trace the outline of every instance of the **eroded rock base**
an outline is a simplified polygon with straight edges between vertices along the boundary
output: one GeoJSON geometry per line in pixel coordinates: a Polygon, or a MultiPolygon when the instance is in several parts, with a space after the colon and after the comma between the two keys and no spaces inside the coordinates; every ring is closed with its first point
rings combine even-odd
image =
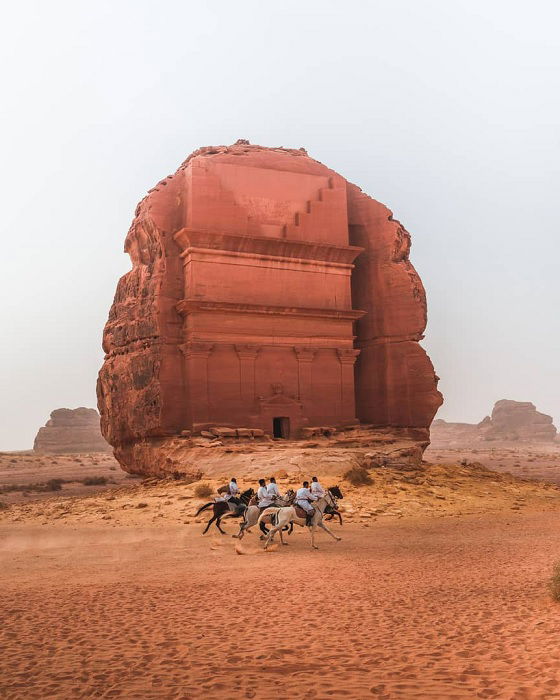
{"type": "Polygon", "coordinates": [[[269,476],[279,471],[298,472],[308,477],[312,471],[339,477],[358,464],[369,467],[386,465],[404,469],[414,468],[421,463],[423,453],[429,442],[428,429],[392,428],[375,429],[366,425],[330,434],[328,430],[307,440],[292,441],[272,439],[265,435],[261,437],[198,437],[184,436],[148,439],[116,448],[114,454],[124,470],[132,473],[165,477],[172,475],[194,481],[204,477],[220,476],[253,477],[269,476]]]}

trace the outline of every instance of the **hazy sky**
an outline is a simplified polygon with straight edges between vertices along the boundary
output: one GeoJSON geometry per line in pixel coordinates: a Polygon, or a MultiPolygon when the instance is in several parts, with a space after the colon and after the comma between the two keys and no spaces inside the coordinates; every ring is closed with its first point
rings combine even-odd
{"type": "Polygon", "coordinates": [[[228,144],[242,137],[267,146],[306,147],[310,154],[389,206],[413,235],[412,259],[428,291],[429,325],[424,343],[434,363],[446,401],[438,416],[451,420],[479,421],[499,398],[530,400],[560,421],[558,359],[560,342],[558,260],[560,169],[560,53],[558,35],[560,12],[558,2],[497,0],[296,0],[146,1],[140,0],[5,2],[0,16],[2,251],[2,328],[0,449],[26,449],[54,407],[95,406],[95,380],[102,361],[101,336],[118,277],[131,267],[122,247],[137,201],[199,145],[228,144]]]}

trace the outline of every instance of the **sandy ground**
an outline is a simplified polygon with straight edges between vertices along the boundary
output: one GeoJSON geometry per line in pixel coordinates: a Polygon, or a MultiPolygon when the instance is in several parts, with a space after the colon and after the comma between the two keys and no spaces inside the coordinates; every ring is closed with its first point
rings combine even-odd
{"type": "MultiPolygon", "coordinates": [[[[308,534],[297,528],[288,545],[264,554],[256,534],[249,534],[240,545],[229,536],[238,530],[236,520],[225,521],[227,536],[200,534],[206,519],[193,516],[201,501],[194,496],[195,484],[148,481],[74,497],[61,493],[39,501],[15,503],[0,512],[0,583],[3,591],[0,612],[0,698],[352,698],[560,698],[560,605],[550,599],[546,586],[554,562],[560,559],[560,488],[489,471],[481,466],[435,464],[410,472],[374,469],[372,485],[358,488],[342,482],[345,525],[332,525],[341,543],[319,534],[320,551],[311,551],[308,534]]],[[[291,476],[279,478],[281,490],[296,483],[291,476]]]]}
{"type": "Polygon", "coordinates": [[[424,456],[427,461],[434,463],[453,464],[465,459],[470,462],[481,462],[489,468],[501,472],[509,472],[514,475],[526,478],[544,480],[560,485],[560,444],[556,441],[547,443],[526,444],[522,443],[512,444],[480,443],[476,446],[452,447],[435,444],[430,445],[424,456]]]}
{"type": "Polygon", "coordinates": [[[52,492],[35,490],[34,485],[40,486],[52,479],[61,479],[65,481],[61,486],[60,493],[66,496],[75,496],[86,495],[91,492],[91,487],[83,485],[82,481],[88,477],[104,477],[108,481],[107,485],[96,490],[109,491],[119,485],[130,483],[131,475],[126,474],[111,454],[102,453],[47,455],[37,454],[30,452],[0,452],[0,501],[8,504],[30,502],[52,498],[52,492]]]}
{"type": "MultiPolygon", "coordinates": [[[[124,697],[129,698],[324,698],[328,697],[443,698],[560,698],[559,606],[547,597],[545,582],[559,551],[560,512],[537,514],[452,517],[378,521],[370,531],[353,524],[343,528],[340,544],[322,537],[320,552],[310,552],[307,534],[292,535],[290,546],[267,554],[237,555],[231,538],[201,537],[197,526],[106,529],[94,526],[2,527],[1,563],[3,592],[0,670],[2,698],[124,697]]],[[[255,537],[243,547],[256,552],[255,537]]]]}

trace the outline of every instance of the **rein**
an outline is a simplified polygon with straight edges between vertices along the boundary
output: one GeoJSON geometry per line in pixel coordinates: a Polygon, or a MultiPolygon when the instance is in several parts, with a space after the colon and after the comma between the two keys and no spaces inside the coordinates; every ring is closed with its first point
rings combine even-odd
{"type": "Polygon", "coordinates": [[[247,505],[253,494],[253,489],[248,489],[247,491],[243,492],[239,498],[241,502],[247,505]]]}

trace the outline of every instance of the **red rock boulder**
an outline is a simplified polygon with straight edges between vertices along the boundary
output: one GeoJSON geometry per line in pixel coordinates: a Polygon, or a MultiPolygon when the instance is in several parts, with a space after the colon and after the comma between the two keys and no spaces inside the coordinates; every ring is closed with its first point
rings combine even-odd
{"type": "Polygon", "coordinates": [[[44,427],[40,428],[34,442],[33,451],[40,453],[72,453],[111,452],[111,447],[103,437],[100,428],[100,417],[95,409],[82,407],[74,409],[62,408],[52,411],[49,419],[44,427]]]}
{"type": "Polygon", "coordinates": [[[231,146],[209,147],[194,152],[173,175],[160,182],[138,206],[124,246],[132,261],[132,270],[119,281],[102,342],[106,355],[97,384],[102,431],[124,468],[138,472],[165,471],[177,467],[178,457],[161,464],[167,441],[216,427],[264,432],[278,439],[298,440],[308,427],[365,424],[391,428],[427,445],[429,424],[442,401],[432,364],[420,344],[426,324],[426,301],[423,286],[409,259],[410,235],[385,207],[301,150],[263,148],[241,141],[231,146]]]}

